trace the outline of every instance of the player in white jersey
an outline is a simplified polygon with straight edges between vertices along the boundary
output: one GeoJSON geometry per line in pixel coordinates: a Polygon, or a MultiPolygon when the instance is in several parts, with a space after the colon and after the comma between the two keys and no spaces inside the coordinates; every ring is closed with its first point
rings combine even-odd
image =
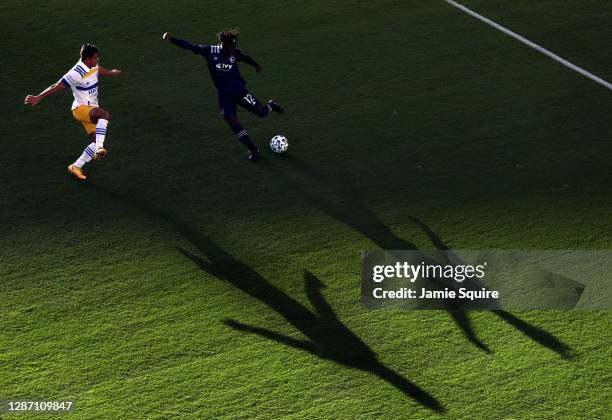
{"type": "Polygon", "coordinates": [[[72,164],[68,166],[68,171],[79,180],[87,179],[82,169],[85,164],[93,159],[98,160],[103,158],[108,153],[104,146],[107,125],[110,119],[110,113],[98,106],[98,84],[99,76],[117,76],[121,74],[119,69],[108,70],[98,65],[100,58],[98,47],[91,44],[84,44],[81,49],[80,54],[81,58],[74,67],[70,70],[57,82],[46,89],[38,95],[27,95],[24,103],[34,106],[47,97],[67,87],[71,88],[74,97],[74,101],[71,108],[74,118],[82,123],[91,142],[85,149],[80,157],[72,164]]]}

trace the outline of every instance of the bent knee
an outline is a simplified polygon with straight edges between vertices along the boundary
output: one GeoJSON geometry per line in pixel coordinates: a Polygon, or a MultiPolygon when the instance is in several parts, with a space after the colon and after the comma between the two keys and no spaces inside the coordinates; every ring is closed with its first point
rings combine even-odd
{"type": "Polygon", "coordinates": [[[94,113],[94,117],[101,119],[110,120],[110,113],[107,111],[101,108],[97,108],[94,113]]]}
{"type": "Polygon", "coordinates": [[[103,119],[109,121],[110,119],[110,113],[107,111],[100,108],[96,108],[90,112],[90,118],[93,123],[97,123],[98,119],[103,119]]]}

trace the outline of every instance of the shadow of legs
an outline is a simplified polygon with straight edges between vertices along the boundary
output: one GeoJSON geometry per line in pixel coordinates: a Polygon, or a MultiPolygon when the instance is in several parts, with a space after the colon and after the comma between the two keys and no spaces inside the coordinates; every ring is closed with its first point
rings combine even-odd
{"type": "Polygon", "coordinates": [[[502,310],[494,311],[493,312],[505,321],[523,333],[523,334],[539,344],[552,350],[559,354],[563,359],[571,359],[575,357],[571,348],[559,340],[550,333],[544,330],[534,326],[522,320],[510,313],[502,310]]]}
{"type": "MultiPolygon", "coordinates": [[[[438,412],[445,411],[444,407],[430,394],[384,365],[378,360],[375,353],[356,335],[339,320],[331,307],[319,291],[326,286],[310,272],[305,271],[304,276],[305,291],[308,298],[316,310],[316,315],[289,297],[286,297],[300,307],[298,312],[309,311],[308,322],[292,323],[309,340],[301,340],[266,329],[241,323],[234,320],[226,320],[225,324],[236,330],[251,333],[312,354],[318,357],[373,374],[384,380],[405,394],[416,400],[424,406],[438,412]]],[[[281,311],[292,310],[291,305],[277,305],[266,301],[269,297],[262,297],[262,301],[288,319],[293,317],[281,311]]],[[[259,281],[266,282],[260,276],[259,281]]]]}

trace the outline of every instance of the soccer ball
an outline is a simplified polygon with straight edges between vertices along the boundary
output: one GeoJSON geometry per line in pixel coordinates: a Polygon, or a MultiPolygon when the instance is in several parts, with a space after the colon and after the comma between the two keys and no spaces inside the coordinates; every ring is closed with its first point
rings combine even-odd
{"type": "Polygon", "coordinates": [[[275,153],[281,154],[286,152],[288,148],[289,144],[287,139],[285,136],[281,135],[275,135],[271,140],[270,142],[270,146],[271,150],[275,153]]]}

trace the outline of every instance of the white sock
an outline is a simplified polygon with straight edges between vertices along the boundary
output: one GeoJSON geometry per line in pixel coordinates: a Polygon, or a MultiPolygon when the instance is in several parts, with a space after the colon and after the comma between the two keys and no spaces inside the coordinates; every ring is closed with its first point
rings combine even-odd
{"type": "Polygon", "coordinates": [[[96,126],[96,141],[95,146],[96,150],[103,148],[106,134],[106,128],[108,124],[108,120],[100,118],[99,118],[97,123],[96,126]]]}
{"type": "Polygon", "coordinates": [[[97,144],[92,142],[89,146],[86,147],[82,154],[74,163],[75,167],[81,168],[86,164],[84,163],[90,162],[93,158],[95,152],[94,150],[97,144]]]}

